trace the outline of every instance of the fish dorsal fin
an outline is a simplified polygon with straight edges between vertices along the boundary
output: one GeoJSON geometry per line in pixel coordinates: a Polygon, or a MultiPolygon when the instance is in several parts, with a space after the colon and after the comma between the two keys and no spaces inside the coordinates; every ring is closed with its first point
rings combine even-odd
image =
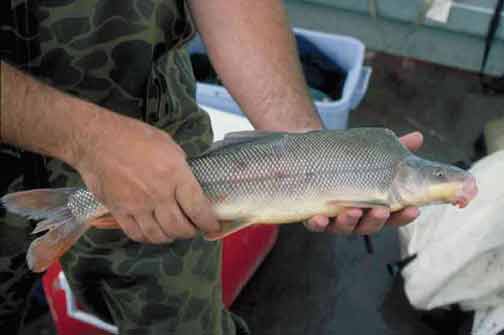
{"type": "Polygon", "coordinates": [[[224,137],[224,140],[229,139],[227,140],[234,139],[246,139],[250,141],[274,135],[284,135],[289,134],[288,132],[272,131],[256,130],[253,130],[249,131],[239,131],[227,133],[224,137]]]}
{"type": "MultiPolygon", "coordinates": [[[[317,129],[308,129],[304,130],[300,130],[291,132],[285,131],[274,131],[260,130],[242,131],[230,132],[225,135],[224,139],[229,138],[246,138],[252,140],[268,137],[279,137],[287,135],[296,135],[320,132],[325,130],[317,129]]],[[[333,131],[344,131],[342,130],[330,130],[333,131]]]]}

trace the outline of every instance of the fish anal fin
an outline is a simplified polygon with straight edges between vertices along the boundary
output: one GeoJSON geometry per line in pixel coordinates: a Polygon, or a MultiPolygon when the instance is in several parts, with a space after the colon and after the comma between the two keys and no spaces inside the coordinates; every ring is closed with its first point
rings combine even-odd
{"type": "Polygon", "coordinates": [[[220,221],[222,227],[221,231],[214,233],[208,233],[204,234],[204,238],[209,241],[213,241],[220,240],[228,236],[252,225],[257,223],[253,221],[249,221],[238,220],[234,221],[220,221]]]}
{"type": "Polygon", "coordinates": [[[73,218],[69,218],[61,222],[54,224],[47,233],[36,239],[30,244],[26,257],[29,268],[34,272],[43,272],[55,261],[68,251],[77,241],[90,227],[89,223],[82,223],[78,222],[73,218]]]}

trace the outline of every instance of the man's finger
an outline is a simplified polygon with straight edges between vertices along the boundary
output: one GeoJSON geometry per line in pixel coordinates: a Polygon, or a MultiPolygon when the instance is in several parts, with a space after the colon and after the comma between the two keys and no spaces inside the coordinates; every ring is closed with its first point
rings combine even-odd
{"type": "Polygon", "coordinates": [[[305,223],[305,227],[309,230],[313,232],[324,232],[329,224],[329,218],[325,216],[319,215],[312,217],[309,221],[305,223]]]}
{"type": "Polygon", "coordinates": [[[172,237],[165,234],[161,228],[160,225],[154,217],[154,213],[150,212],[146,213],[143,213],[135,216],[135,221],[136,219],[138,225],[141,229],[145,237],[150,243],[157,244],[168,243],[173,241],[172,237]]]}
{"type": "Polygon", "coordinates": [[[175,191],[175,197],[182,211],[198,229],[204,232],[220,232],[220,227],[215,214],[212,209],[210,202],[204,195],[201,189],[192,175],[183,181],[185,182],[177,187],[175,191]]]}
{"type": "Polygon", "coordinates": [[[383,226],[386,222],[390,215],[390,211],[386,208],[372,208],[364,215],[355,229],[355,233],[363,235],[370,235],[380,231],[383,226]]]}
{"type": "Polygon", "coordinates": [[[393,213],[387,223],[387,225],[400,226],[402,226],[410,223],[416,219],[419,215],[420,213],[417,207],[408,207],[396,213],[393,213]]]}
{"type": "Polygon", "coordinates": [[[342,233],[347,234],[351,234],[354,230],[357,224],[363,213],[361,209],[355,208],[349,208],[351,209],[346,209],[335,218],[333,223],[330,223],[326,230],[327,232],[337,234],[342,233]]]}
{"type": "Polygon", "coordinates": [[[117,221],[122,229],[129,238],[135,241],[140,242],[146,242],[146,238],[143,233],[142,230],[132,216],[128,215],[118,214],[112,214],[117,221]]]}
{"type": "Polygon", "coordinates": [[[418,150],[422,145],[423,143],[423,135],[419,132],[412,132],[400,137],[400,142],[406,146],[409,150],[414,151],[418,150]]]}
{"type": "Polygon", "coordinates": [[[155,217],[160,224],[161,228],[167,236],[174,236],[178,239],[188,239],[194,237],[196,234],[196,229],[189,221],[177,205],[173,203],[169,205],[161,206],[155,210],[155,217]]]}

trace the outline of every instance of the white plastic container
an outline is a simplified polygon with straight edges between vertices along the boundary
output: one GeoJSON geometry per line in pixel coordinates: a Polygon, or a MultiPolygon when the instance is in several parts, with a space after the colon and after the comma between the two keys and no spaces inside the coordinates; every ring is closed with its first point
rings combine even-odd
{"type": "MultiPolygon", "coordinates": [[[[363,43],[356,39],[351,37],[306,30],[295,28],[293,33],[301,35],[316,45],[317,48],[347,72],[347,75],[343,87],[342,97],[338,100],[328,102],[316,101],[316,107],[322,119],[327,127],[333,129],[343,129],[347,128],[349,112],[358,106],[367,91],[369,81],[372,71],[371,67],[363,66],[365,48],[363,43]]],[[[215,108],[222,111],[243,115],[242,111],[226,89],[222,86],[198,82],[197,85],[197,103],[215,108]]],[[[196,52],[205,53],[206,49],[198,35],[197,37],[188,44],[188,51],[191,53],[196,52]]]]}
{"type": "Polygon", "coordinates": [[[204,105],[199,106],[204,109],[208,113],[211,120],[213,135],[213,140],[215,141],[222,140],[228,133],[242,131],[251,131],[255,129],[245,116],[220,110],[204,105]]]}

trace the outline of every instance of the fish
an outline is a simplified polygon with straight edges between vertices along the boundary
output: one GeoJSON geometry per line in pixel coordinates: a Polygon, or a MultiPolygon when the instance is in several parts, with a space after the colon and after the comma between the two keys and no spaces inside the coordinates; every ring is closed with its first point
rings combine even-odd
{"type": "MultiPolygon", "coordinates": [[[[409,206],[423,206],[439,204],[452,204],[464,209],[478,193],[476,178],[468,172],[455,166],[422,158],[409,150],[391,129],[376,127],[360,127],[342,130],[328,129],[297,132],[244,131],[229,133],[200,155],[188,158],[189,165],[221,224],[221,230],[216,233],[206,233],[203,237],[209,241],[220,240],[247,227],[262,224],[285,224],[302,222],[316,215],[334,217],[346,208],[386,208],[394,212],[409,206]]],[[[34,229],[33,234],[46,232],[31,243],[26,258],[29,268],[35,272],[42,272],[69,249],[89,229],[97,226],[100,219],[111,217],[109,210],[87,188],[56,188],[52,189],[39,189],[10,193],[1,198],[2,205],[9,211],[35,220],[41,220],[34,229]]]]}

